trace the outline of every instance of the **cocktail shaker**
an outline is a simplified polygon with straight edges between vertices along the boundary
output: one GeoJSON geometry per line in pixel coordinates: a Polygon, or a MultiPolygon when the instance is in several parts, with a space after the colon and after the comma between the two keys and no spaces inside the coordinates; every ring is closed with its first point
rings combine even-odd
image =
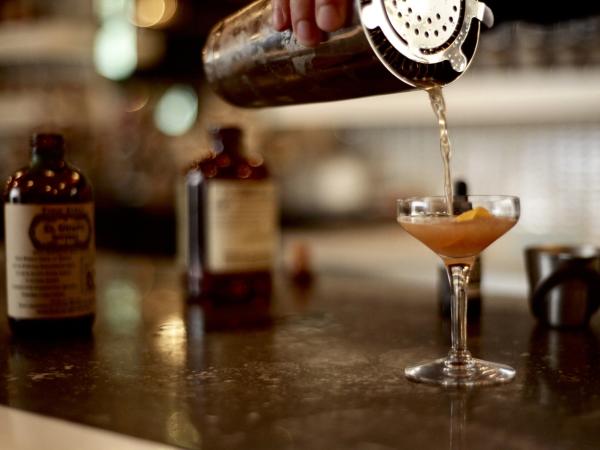
{"type": "Polygon", "coordinates": [[[273,29],[271,22],[272,13],[271,0],[258,0],[243,9],[219,22],[209,34],[203,53],[203,59],[206,77],[213,90],[230,103],[244,107],[260,107],[330,101],[406,91],[433,85],[447,85],[462,75],[472,61],[477,46],[481,21],[490,27],[493,23],[493,14],[486,5],[476,0],[357,0],[354,6],[352,20],[348,26],[328,35],[325,41],[311,48],[299,44],[291,31],[278,32],[273,29]]]}

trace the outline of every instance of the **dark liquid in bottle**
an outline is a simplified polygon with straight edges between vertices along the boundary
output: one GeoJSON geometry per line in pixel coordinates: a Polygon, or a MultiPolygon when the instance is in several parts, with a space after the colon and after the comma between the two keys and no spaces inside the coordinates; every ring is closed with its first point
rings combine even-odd
{"type": "MultiPolygon", "coordinates": [[[[6,184],[3,197],[6,205],[18,204],[27,205],[84,204],[93,202],[93,195],[91,186],[81,172],[68,164],[64,159],[64,144],[62,136],[55,134],[37,134],[32,137],[32,157],[30,165],[19,170],[10,177],[6,184]]],[[[90,332],[94,321],[94,312],[75,316],[63,317],[54,317],[18,318],[7,316],[10,327],[14,334],[31,336],[38,335],[51,335],[82,334],[90,332]]],[[[93,223],[89,228],[93,246],[93,223]]],[[[93,277],[85,281],[93,288],[93,277]]],[[[18,232],[28,233],[27,229],[18,232]]],[[[7,235],[7,240],[12,238],[7,235]]]]}
{"type": "Polygon", "coordinates": [[[264,320],[269,308],[272,285],[271,261],[274,248],[268,248],[274,234],[274,198],[268,170],[262,162],[252,161],[241,153],[241,131],[232,127],[213,131],[213,155],[197,163],[187,175],[188,207],[189,220],[188,227],[189,258],[187,275],[188,293],[191,300],[203,300],[208,328],[226,328],[257,324],[264,320]]]}

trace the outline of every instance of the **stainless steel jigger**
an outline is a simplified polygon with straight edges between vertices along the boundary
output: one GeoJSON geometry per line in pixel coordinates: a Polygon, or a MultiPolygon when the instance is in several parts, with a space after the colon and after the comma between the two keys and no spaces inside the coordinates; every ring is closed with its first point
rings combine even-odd
{"type": "Polygon", "coordinates": [[[232,104],[247,107],[273,106],[339,100],[411,90],[432,85],[446,85],[457,79],[468,68],[476,51],[481,21],[489,27],[493,25],[493,14],[487,6],[477,0],[357,0],[351,24],[334,33],[330,33],[325,41],[311,49],[299,44],[291,31],[277,32],[271,26],[272,11],[271,0],[258,0],[217,24],[210,33],[203,54],[205,72],[208,82],[215,91],[232,104]]]}

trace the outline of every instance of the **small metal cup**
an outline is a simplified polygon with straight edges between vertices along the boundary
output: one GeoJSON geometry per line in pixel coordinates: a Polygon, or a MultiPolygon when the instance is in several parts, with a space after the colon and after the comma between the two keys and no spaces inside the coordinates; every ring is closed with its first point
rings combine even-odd
{"type": "Polygon", "coordinates": [[[593,314],[600,305],[600,249],[593,246],[540,246],[525,248],[525,260],[530,289],[530,306],[533,313],[541,322],[552,327],[570,328],[586,326],[593,314]]]}

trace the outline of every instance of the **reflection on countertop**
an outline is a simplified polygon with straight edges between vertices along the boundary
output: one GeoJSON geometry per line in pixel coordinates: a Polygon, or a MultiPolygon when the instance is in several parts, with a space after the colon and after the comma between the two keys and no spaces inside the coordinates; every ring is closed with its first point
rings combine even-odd
{"type": "Polygon", "coordinates": [[[599,323],[596,316],[588,331],[564,334],[539,328],[527,308],[525,297],[518,299],[491,293],[487,296],[481,320],[469,329],[470,347],[475,355],[509,364],[517,369],[517,380],[505,386],[459,392],[410,383],[402,376],[405,365],[443,355],[448,349],[449,323],[437,317],[432,288],[395,278],[377,277],[356,272],[316,270],[313,284],[301,289],[280,277],[271,307],[271,326],[205,333],[204,324],[207,318],[199,304],[186,304],[180,272],[173,260],[100,254],[98,269],[98,315],[93,335],[87,339],[53,340],[19,340],[11,338],[4,323],[0,324],[0,404],[178,447],[213,450],[318,448],[347,449],[449,448],[454,449],[591,449],[600,446],[597,422],[600,411],[600,380],[592,375],[598,362],[594,352],[599,323]]]}

